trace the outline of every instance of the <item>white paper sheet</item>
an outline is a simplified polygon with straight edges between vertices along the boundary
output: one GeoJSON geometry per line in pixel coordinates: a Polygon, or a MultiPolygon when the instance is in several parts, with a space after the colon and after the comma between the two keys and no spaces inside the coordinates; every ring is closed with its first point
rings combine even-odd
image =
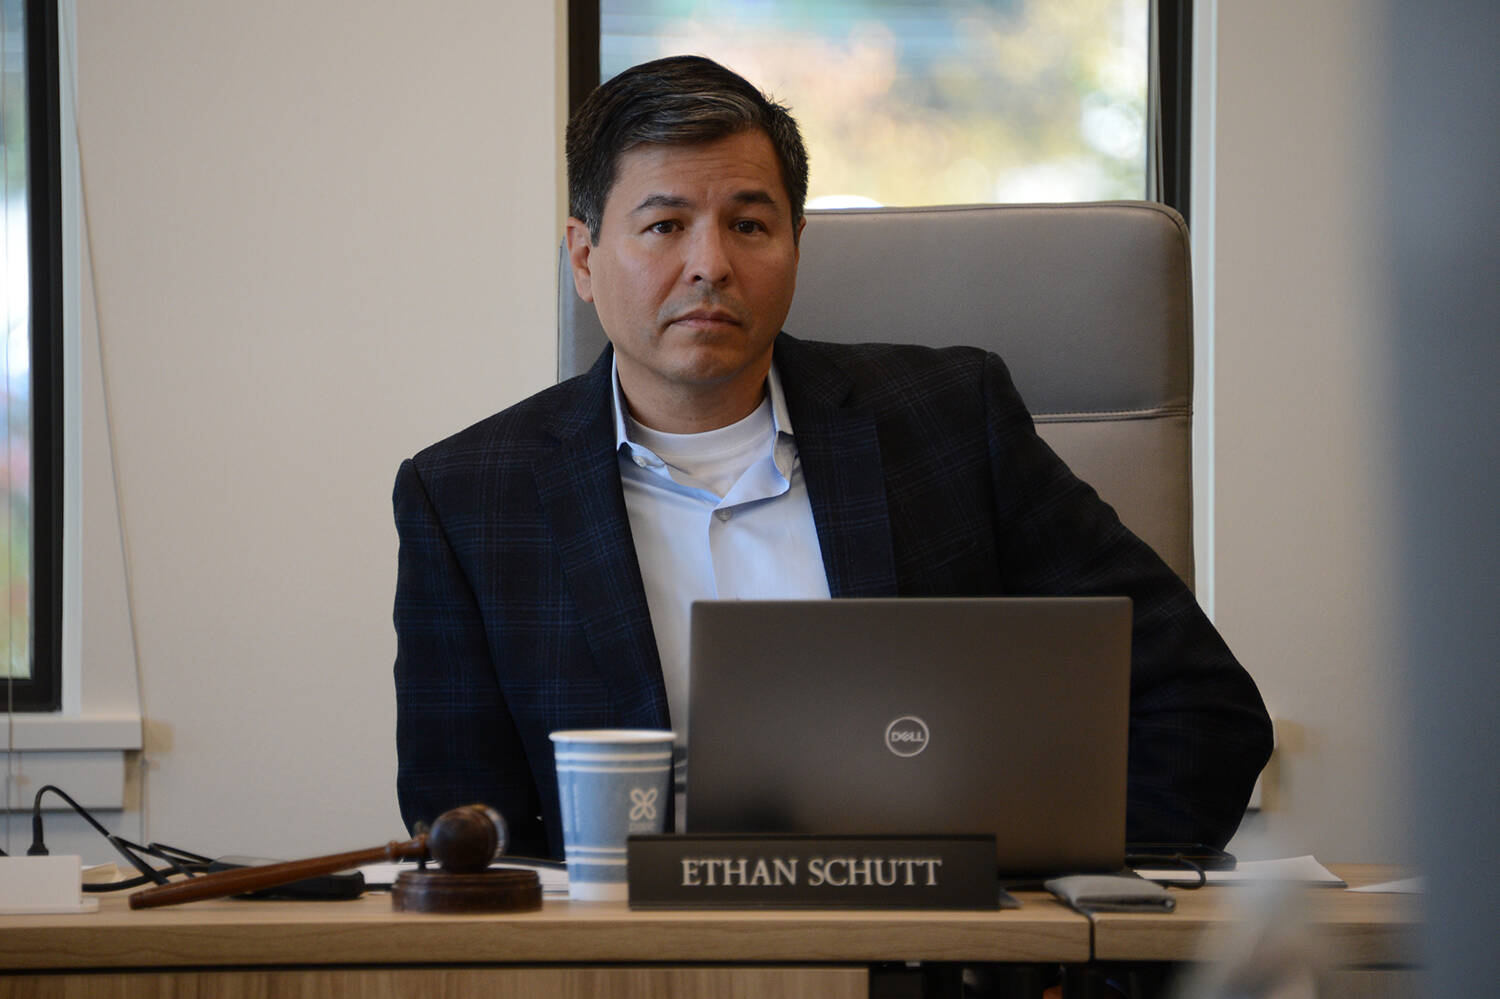
{"type": "MultiPolygon", "coordinates": [[[[1220,884],[1276,881],[1343,886],[1347,883],[1331,872],[1310,854],[1298,857],[1256,861],[1239,861],[1234,870],[1210,870],[1205,872],[1207,882],[1220,884]]],[[[1135,868],[1139,875],[1150,880],[1175,883],[1197,883],[1198,875],[1193,871],[1175,866],[1157,869],[1135,868]]]]}
{"type": "Polygon", "coordinates": [[[1413,877],[1353,888],[1348,889],[1352,892],[1377,893],[1400,893],[1404,894],[1423,893],[1426,889],[1425,877],[1413,877]]]}

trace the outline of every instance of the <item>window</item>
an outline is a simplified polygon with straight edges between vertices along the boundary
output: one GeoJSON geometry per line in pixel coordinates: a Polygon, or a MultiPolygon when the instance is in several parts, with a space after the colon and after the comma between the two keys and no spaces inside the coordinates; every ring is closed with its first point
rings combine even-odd
{"type": "Polygon", "coordinates": [[[1158,198],[1185,210],[1188,38],[1189,0],[602,0],[575,0],[570,11],[573,105],[597,84],[631,65],[671,53],[697,53],[718,59],[792,107],[804,131],[813,167],[808,207],[1158,198]]]}
{"type": "Polygon", "coordinates": [[[3,106],[4,236],[3,262],[5,334],[3,357],[3,399],[0,403],[0,475],[0,558],[4,575],[3,660],[0,664],[0,710],[55,710],[60,704],[61,435],[60,360],[62,289],[57,8],[54,0],[0,0],[3,26],[3,72],[0,89],[3,106]]]}

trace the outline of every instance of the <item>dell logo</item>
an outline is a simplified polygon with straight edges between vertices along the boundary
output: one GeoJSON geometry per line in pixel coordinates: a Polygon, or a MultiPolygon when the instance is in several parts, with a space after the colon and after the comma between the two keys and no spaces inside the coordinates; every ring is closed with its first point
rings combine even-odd
{"type": "Polygon", "coordinates": [[[909,715],[896,718],[887,727],[885,734],[885,746],[897,756],[912,757],[921,753],[927,747],[929,736],[928,726],[919,718],[909,715]]]}

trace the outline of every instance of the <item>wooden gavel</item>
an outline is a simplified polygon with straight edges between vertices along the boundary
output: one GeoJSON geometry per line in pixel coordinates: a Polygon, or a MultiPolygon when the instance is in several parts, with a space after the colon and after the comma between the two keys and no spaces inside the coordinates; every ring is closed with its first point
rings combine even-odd
{"type": "Polygon", "coordinates": [[[468,874],[485,870],[506,849],[508,836],[504,819],[486,805],[467,805],[440,814],[428,833],[421,834],[406,842],[392,841],[383,846],[302,860],[225,870],[178,882],[145,889],[130,896],[131,909],[162,906],[257,891],[366,864],[410,860],[435,859],[447,873],[468,874]]]}

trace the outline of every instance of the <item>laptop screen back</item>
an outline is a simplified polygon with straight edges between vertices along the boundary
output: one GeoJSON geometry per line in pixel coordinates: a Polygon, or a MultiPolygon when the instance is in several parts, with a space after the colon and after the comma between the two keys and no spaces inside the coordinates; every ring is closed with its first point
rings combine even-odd
{"type": "Polygon", "coordinates": [[[692,610],[686,832],[845,834],[995,834],[1000,871],[1017,876],[1123,867],[1131,609],[1128,598],[994,598],[696,602],[692,610]]]}

